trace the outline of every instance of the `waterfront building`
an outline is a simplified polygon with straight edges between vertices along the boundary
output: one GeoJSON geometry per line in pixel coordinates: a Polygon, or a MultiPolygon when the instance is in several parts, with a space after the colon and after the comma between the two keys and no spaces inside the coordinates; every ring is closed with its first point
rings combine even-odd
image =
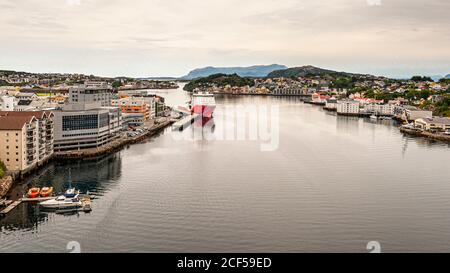
{"type": "Polygon", "coordinates": [[[54,138],[55,136],[55,151],[63,151],[78,150],[92,148],[98,148],[107,144],[120,137],[123,123],[121,111],[119,107],[110,107],[110,95],[104,87],[82,85],[81,87],[72,88],[69,97],[69,103],[63,107],[54,111],[55,129],[54,138]],[[103,105],[108,101],[108,106],[103,105]]]}
{"type": "Polygon", "coordinates": [[[350,100],[345,100],[341,101],[338,101],[337,106],[337,113],[343,115],[359,115],[360,111],[360,104],[358,101],[350,100]]]}
{"type": "Polygon", "coordinates": [[[413,121],[420,118],[431,118],[434,116],[433,115],[432,111],[424,110],[422,110],[414,106],[406,105],[398,105],[394,107],[394,115],[398,118],[408,121],[413,121]]]}
{"type": "Polygon", "coordinates": [[[327,99],[326,102],[324,109],[332,111],[337,111],[337,106],[338,102],[337,99],[333,98],[329,98],[331,99],[327,99]]]}
{"type": "Polygon", "coordinates": [[[54,115],[50,112],[41,111],[37,112],[2,111],[0,114],[0,158],[5,164],[9,171],[20,172],[26,172],[46,162],[53,155],[54,129],[54,125],[53,121],[54,115]]]}
{"type": "Polygon", "coordinates": [[[394,114],[394,110],[395,106],[391,104],[383,104],[375,103],[371,103],[369,104],[365,104],[364,107],[364,112],[382,116],[393,116],[394,114]]]}
{"type": "Polygon", "coordinates": [[[450,118],[442,117],[436,117],[432,118],[422,118],[416,119],[414,123],[415,127],[425,131],[436,132],[450,132],[450,118]]]}
{"type": "Polygon", "coordinates": [[[324,105],[326,104],[326,100],[331,98],[331,97],[327,95],[323,95],[320,93],[315,93],[313,94],[312,95],[312,103],[316,104],[320,104],[324,105]]]}

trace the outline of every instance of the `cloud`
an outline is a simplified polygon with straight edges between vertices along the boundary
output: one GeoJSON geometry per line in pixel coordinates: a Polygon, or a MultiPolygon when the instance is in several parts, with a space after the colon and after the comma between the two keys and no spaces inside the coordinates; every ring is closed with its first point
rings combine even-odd
{"type": "MultiPolygon", "coordinates": [[[[185,74],[189,70],[197,66],[216,65],[250,65],[254,63],[282,63],[288,65],[318,64],[332,68],[337,66],[352,67],[366,71],[395,60],[393,69],[430,66],[434,63],[440,62],[436,69],[449,69],[450,54],[448,50],[450,43],[450,18],[447,14],[450,7],[450,2],[446,0],[383,0],[380,5],[372,5],[366,0],[183,0],[135,0],[131,3],[124,0],[0,0],[0,28],[3,42],[0,46],[0,50],[13,58],[0,60],[0,66],[14,68],[23,62],[20,49],[32,43],[39,54],[54,55],[56,51],[61,58],[71,56],[75,52],[81,52],[92,59],[86,61],[90,66],[58,63],[65,71],[91,69],[83,72],[100,74],[113,73],[132,76],[185,74]],[[107,54],[113,59],[118,55],[132,59],[136,68],[128,65],[125,72],[122,65],[113,69],[108,61],[107,54]],[[136,55],[143,59],[141,65],[136,55]],[[98,52],[105,53],[100,59],[98,52]]],[[[39,70],[54,66],[50,60],[45,63],[33,63],[29,59],[29,70],[39,70]]]]}

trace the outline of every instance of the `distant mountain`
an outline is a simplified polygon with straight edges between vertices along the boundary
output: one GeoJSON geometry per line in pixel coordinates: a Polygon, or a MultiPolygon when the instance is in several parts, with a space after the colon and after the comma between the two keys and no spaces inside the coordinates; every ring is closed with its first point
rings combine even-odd
{"type": "Polygon", "coordinates": [[[446,79],[450,79],[450,74],[449,74],[445,76],[446,79]]]}
{"type": "Polygon", "coordinates": [[[279,70],[286,69],[287,67],[283,65],[274,64],[272,65],[259,65],[247,67],[207,67],[193,70],[187,75],[180,79],[186,80],[190,80],[199,78],[206,77],[216,74],[225,74],[229,75],[236,74],[242,77],[266,77],[270,73],[274,71],[279,70]]]}
{"type": "Polygon", "coordinates": [[[274,71],[269,74],[268,77],[273,78],[286,77],[284,78],[295,77],[310,76],[332,75],[336,75],[349,76],[356,75],[358,74],[354,74],[345,72],[339,72],[331,70],[323,69],[309,65],[307,66],[297,67],[280,70],[274,71]]]}
{"type": "Polygon", "coordinates": [[[147,77],[145,78],[138,78],[138,80],[146,80],[163,81],[174,81],[178,79],[174,77],[147,77]]]}
{"type": "Polygon", "coordinates": [[[441,75],[430,75],[427,77],[429,77],[434,81],[436,82],[445,77],[441,75]]]}

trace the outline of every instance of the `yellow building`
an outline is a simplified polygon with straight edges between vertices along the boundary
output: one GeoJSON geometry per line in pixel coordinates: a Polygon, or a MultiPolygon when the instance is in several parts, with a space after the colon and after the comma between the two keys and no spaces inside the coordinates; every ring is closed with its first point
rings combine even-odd
{"type": "Polygon", "coordinates": [[[416,128],[419,128],[425,131],[429,131],[446,132],[450,131],[450,118],[442,117],[436,117],[432,118],[422,118],[416,119],[414,123],[416,128]]]}
{"type": "Polygon", "coordinates": [[[0,112],[0,160],[4,162],[9,171],[21,172],[25,172],[45,162],[53,153],[53,114],[49,112],[14,112],[0,112]]]}

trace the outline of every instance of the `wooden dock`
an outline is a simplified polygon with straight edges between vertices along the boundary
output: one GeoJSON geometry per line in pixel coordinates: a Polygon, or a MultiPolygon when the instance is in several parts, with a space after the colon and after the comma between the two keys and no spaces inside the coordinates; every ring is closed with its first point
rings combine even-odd
{"type": "Polygon", "coordinates": [[[12,211],[13,210],[22,203],[22,200],[20,199],[18,200],[13,202],[4,209],[1,212],[0,210],[0,215],[5,215],[12,211]]]}
{"type": "Polygon", "coordinates": [[[26,202],[41,202],[53,199],[56,197],[44,197],[42,198],[21,198],[15,201],[7,200],[9,201],[4,201],[7,206],[7,207],[0,211],[0,215],[5,215],[9,213],[21,204],[21,203],[26,202]]]}

